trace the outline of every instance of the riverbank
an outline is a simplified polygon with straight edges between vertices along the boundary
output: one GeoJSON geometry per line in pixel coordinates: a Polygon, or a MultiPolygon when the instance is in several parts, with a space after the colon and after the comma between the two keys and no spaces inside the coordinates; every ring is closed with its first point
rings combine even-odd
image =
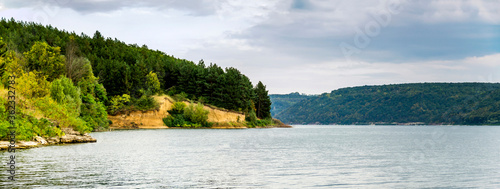
{"type": "MultiPolygon", "coordinates": [[[[175,101],[169,96],[165,95],[159,96],[152,96],[159,105],[158,109],[147,111],[126,111],[113,115],[108,115],[108,119],[111,120],[110,129],[113,130],[147,129],[166,129],[170,127],[164,125],[163,118],[168,115],[168,110],[170,110],[175,101]]],[[[244,120],[246,115],[241,112],[238,112],[224,109],[208,105],[204,105],[203,108],[209,112],[207,121],[213,123],[213,126],[205,129],[237,129],[254,128],[252,127],[248,127],[244,120]]],[[[276,119],[273,119],[271,126],[257,127],[258,128],[269,128],[273,127],[290,128],[291,126],[287,125],[276,119]]],[[[187,101],[183,101],[187,106],[191,103],[187,101]]]]}
{"type": "MultiPolygon", "coordinates": [[[[62,144],[81,143],[93,143],[98,141],[87,133],[81,134],[73,130],[72,128],[63,128],[62,130],[65,134],[64,136],[58,137],[45,138],[45,137],[36,136],[34,141],[17,141],[15,145],[15,149],[23,149],[54,145],[62,144]]],[[[199,128],[195,129],[240,129],[263,128],[292,128],[292,126],[284,124],[279,120],[273,118],[273,125],[268,126],[248,127],[242,122],[231,122],[217,123],[211,127],[199,128]]],[[[127,126],[115,127],[110,127],[110,131],[117,130],[130,130],[153,129],[194,129],[192,128],[172,127],[162,126],[152,125],[154,126],[142,125],[139,126],[135,125],[131,125],[127,126]]],[[[9,149],[9,141],[0,141],[0,151],[9,149]]]]}
{"type": "MultiPolygon", "coordinates": [[[[14,148],[19,149],[33,148],[37,147],[53,145],[61,144],[82,143],[92,143],[97,142],[97,140],[86,133],[85,134],[81,134],[77,132],[70,128],[63,128],[64,135],[60,137],[54,137],[48,138],[37,136],[36,136],[34,141],[17,141],[14,148]]],[[[7,150],[9,147],[9,141],[0,141],[0,150],[7,150]]]]}

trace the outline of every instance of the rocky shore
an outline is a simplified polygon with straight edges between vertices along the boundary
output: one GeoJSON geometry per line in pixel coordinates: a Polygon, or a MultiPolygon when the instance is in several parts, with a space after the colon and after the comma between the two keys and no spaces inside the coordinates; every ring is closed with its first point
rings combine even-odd
{"type": "MultiPolygon", "coordinates": [[[[66,134],[60,137],[43,138],[45,137],[36,136],[34,141],[17,141],[15,145],[16,150],[17,149],[22,149],[38,147],[43,146],[60,144],[79,143],[92,143],[97,141],[97,140],[86,133],[85,134],[81,134],[77,132],[70,128],[63,128],[62,131],[66,134]]],[[[9,141],[0,141],[0,150],[4,150],[8,149],[9,143],[9,141]]]]}

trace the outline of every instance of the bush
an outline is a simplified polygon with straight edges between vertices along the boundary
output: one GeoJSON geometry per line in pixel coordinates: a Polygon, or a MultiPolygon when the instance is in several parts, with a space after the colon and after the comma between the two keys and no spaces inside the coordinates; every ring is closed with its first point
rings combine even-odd
{"type": "Polygon", "coordinates": [[[106,106],[104,105],[107,101],[106,92],[102,85],[97,82],[97,78],[90,76],[79,81],[78,85],[81,90],[82,103],[81,108],[81,112],[80,116],[83,120],[87,122],[87,126],[91,127],[93,131],[104,130],[110,127],[109,121],[107,118],[106,106]]]}
{"type": "Polygon", "coordinates": [[[118,112],[120,110],[126,107],[130,101],[130,96],[126,94],[121,95],[123,96],[113,96],[110,101],[110,105],[108,108],[110,114],[114,114],[118,112]]]}
{"type": "Polygon", "coordinates": [[[186,107],[185,103],[181,102],[177,102],[172,105],[172,109],[168,111],[169,115],[163,119],[166,126],[173,127],[189,127],[193,128],[204,127],[209,127],[213,124],[208,122],[208,115],[209,111],[204,109],[202,104],[198,103],[197,105],[191,104],[187,107],[186,107]]]}
{"type": "Polygon", "coordinates": [[[135,108],[138,110],[146,111],[149,110],[159,109],[159,105],[156,101],[152,96],[142,95],[141,98],[137,99],[134,103],[135,108]]]}
{"type": "Polygon", "coordinates": [[[184,117],[188,120],[193,123],[201,124],[203,126],[207,126],[208,122],[207,123],[209,111],[204,109],[203,107],[205,107],[200,103],[199,103],[195,106],[194,104],[190,104],[187,108],[184,109],[184,117]]]}
{"type": "Polygon", "coordinates": [[[80,115],[83,120],[86,121],[88,126],[92,128],[93,131],[102,130],[109,128],[109,122],[107,118],[107,114],[106,109],[103,103],[104,102],[99,102],[95,100],[95,99],[92,95],[88,94],[82,96],[81,115],[80,115]]]}
{"type": "Polygon", "coordinates": [[[184,109],[186,106],[186,104],[182,102],[176,102],[172,105],[172,109],[167,111],[170,115],[172,115],[183,114],[184,110],[184,109]]]}
{"type": "MultiPolygon", "coordinates": [[[[15,121],[16,129],[16,140],[22,140],[27,141],[32,140],[35,136],[50,137],[58,136],[62,136],[62,131],[58,128],[52,125],[52,123],[45,118],[37,119],[31,116],[26,115],[21,112],[15,112],[17,113],[15,121]]],[[[0,97],[0,139],[4,140],[8,140],[9,128],[11,125],[7,118],[8,115],[5,104],[6,100],[0,97]]]]}
{"type": "Polygon", "coordinates": [[[273,123],[272,118],[261,119],[257,119],[255,111],[251,110],[248,114],[247,113],[245,119],[247,122],[247,126],[250,127],[264,127],[273,125],[273,123]]]}
{"type": "Polygon", "coordinates": [[[56,101],[60,104],[62,104],[68,107],[68,110],[75,111],[79,114],[80,114],[80,107],[82,103],[80,88],[74,86],[72,80],[65,77],[63,76],[60,78],[55,80],[51,83],[50,90],[50,95],[52,99],[56,101]]]}
{"type": "Polygon", "coordinates": [[[186,101],[188,99],[187,97],[188,95],[186,93],[182,92],[178,94],[175,94],[173,97],[173,99],[178,102],[186,101]]]}
{"type": "Polygon", "coordinates": [[[255,123],[257,120],[256,114],[254,110],[252,110],[254,109],[250,110],[250,112],[245,115],[245,120],[248,122],[255,123]]]}

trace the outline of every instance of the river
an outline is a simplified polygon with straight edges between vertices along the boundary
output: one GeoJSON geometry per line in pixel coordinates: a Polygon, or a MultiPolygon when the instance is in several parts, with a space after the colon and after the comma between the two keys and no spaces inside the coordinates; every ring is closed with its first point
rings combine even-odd
{"type": "MultiPolygon", "coordinates": [[[[445,188],[500,188],[500,127],[490,126],[295,126],[293,128],[253,129],[229,130],[206,129],[129,130],[92,133],[98,143],[61,145],[16,151],[16,181],[7,181],[7,168],[0,173],[1,178],[0,187],[55,188],[265,188],[424,188],[432,187],[445,188]]],[[[6,165],[10,153],[0,152],[1,161],[6,165]]]]}

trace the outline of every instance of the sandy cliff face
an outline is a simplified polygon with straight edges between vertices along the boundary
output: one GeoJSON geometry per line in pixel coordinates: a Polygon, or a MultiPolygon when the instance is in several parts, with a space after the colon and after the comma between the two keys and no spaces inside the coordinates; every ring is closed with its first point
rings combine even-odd
{"type": "MultiPolygon", "coordinates": [[[[122,114],[115,115],[113,116],[108,114],[108,118],[113,122],[109,127],[115,129],[140,128],[169,128],[165,126],[162,119],[168,115],[167,110],[170,110],[172,105],[173,105],[174,101],[167,96],[154,96],[155,100],[160,104],[159,110],[149,111],[144,112],[142,111],[134,111],[122,114]]],[[[216,123],[227,122],[237,122],[238,120],[243,121],[244,119],[244,114],[229,111],[210,107],[206,106],[203,108],[209,110],[208,121],[216,123]]],[[[189,101],[184,103],[189,104],[189,101]]]]}

